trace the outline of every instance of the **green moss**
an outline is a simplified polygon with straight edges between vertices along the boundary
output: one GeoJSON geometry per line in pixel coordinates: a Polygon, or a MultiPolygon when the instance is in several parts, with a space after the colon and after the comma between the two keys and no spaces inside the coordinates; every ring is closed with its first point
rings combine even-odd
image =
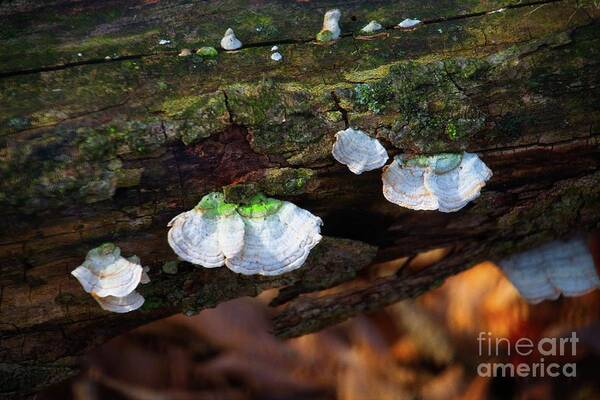
{"type": "Polygon", "coordinates": [[[275,38],[279,33],[279,29],[274,25],[272,16],[256,12],[249,8],[247,13],[241,13],[235,20],[236,24],[236,32],[252,32],[252,34],[260,39],[275,38]]]}
{"type": "Polygon", "coordinates": [[[537,231],[549,239],[565,234],[574,230],[583,230],[587,228],[579,223],[581,219],[579,215],[582,208],[586,209],[586,219],[591,221],[600,216],[600,174],[596,174],[558,184],[552,193],[545,197],[539,197],[524,206],[516,208],[502,216],[498,221],[499,228],[504,232],[509,232],[522,236],[528,236],[537,231]]]}
{"type": "Polygon", "coordinates": [[[119,188],[130,187],[134,187],[139,186],[144,169],[145,168],[139,168],[135,169],[120,169],[116,170],[115,174],[117,181],[117,187],[119,188]]]}
{"type": "Polygon", "coordinates": [[[326,121],[318,116],[300,114],[287,117],[285,121],[278,124],[266,124],[256,128],[253,132],[251,144],[253,148],[260,153],[273,154],[282,154],[289,157],[291,153],[300,152],[306,149],[306,146],[319,140],[326,134],[329,129],[326,121]]]}
{"type": "Polygon", "coordinates": [[[335,104],[331,95],[331,91],[321,87],[315,88],[291,84],[281,85],[267,80],[254,85],[233,85],[225,89],[231,114],[234,122],[250,128],[251,134],[250,143],[254,151],[263,154],[274,154],[285,157],[290,164],[308,163],[326,157],[326,153],[323,149],[327,146],[327,134],[342,127],[326,119],[326,112],[335,108],[335,104]]]}
{"type": "Polygon", "coordinates": [[[156,133],[160,128],[160,122],[151,121],[144,122],[133,119],[128,121],[113,121],[113,124],[107,127],[91,128],[86,127],[77,129],[78,137],[78,148],[81,155],[84,159],[101,161],[108,160],[116,156],[117,150],[119,146],[126,145],[132,152],[140,154],[147,154],[157,149],[164,141],[164,136],[156,133]]]}
{"type": "Polygon", "coordinates": [[[302,168],[271,168],[258,173],[254,181],[245,183],[226,185],[223,189],[225,200],[229,202],[243,204],[248,204],[254,201],[256,195],[260,193],[264,193],[271,196],[292,196],[299,195],[305,192],[307,185],[314,175],[313,170],[302,168]]]}
{"type": "Polygon", "coordinates": [[[16,146],[6,150],[0,160],[0,174],[3,178],[0,182],[0,200],[3,206],[9,205],[25,212],[32,212],[41,209],[79,202],[84,203],[93,203],[111,198],[118,187],[138,186],[142,170],[124,170],[118,156],[123,153],[134,154],[149,154],[163,145],[166,138],[162,130],[162,124],[159,118],[153,115],[144,120],[136,120],[136,115],[132,113],[129,120],[112,119],[109,126],[86,126],[75,129],[61,125],[50,130],[45,131],[22,146],[16,146]]]}
{"type": "Polygon", "coordinates": [[[277,212],[283,203],[279,200],[265,197],[264,195],[259,194],[254,196],[251,200],[249,204],[245,205],[240,205],[238,208],[238,213],[244,217],[249,218],[264,218],[277,212]]]}
{"type": "Polygon", "coordinates": [[[247,126],[258,126],[265,123],[281,122],[285,120],[285,105],[279,94],[279,88],[271,81],[265,81],[255,84],[238,84],[229,86],[224,90],[227,94],[228,103],[235,122],[247,126]]]}
{"type": "Polygon", "coordinates": [[[486,117],[470,100],[463,92],[463,87],[455,82],[463,76],[472,78],[484,70],[485,63],[475,60],[462,60],[429,63],[403,62],[392,65],[387,76],[373,82],[356,84],[352,98],[354,111],[381,114],[392,122],[381,130],[381,134],[398,147],[412,147],[421,152],[437,152],[453,148],[457,150],[464,148],[469,140],[482,129],[486,117]]]}
{"type": "Polygon", "coordinates": [[[9,130],[13,132],[23,130],[29,128],[31,125],[31,118],[29,117],[14,117],[10,119],[9,119],[7,123],[9,130]]]}
{"type": "Polygon", "coordinates": [[[312,170],[304,168],[274,168],[267,170],[263,179],[259,184],[262,191],[268,195],[277,196],[290,196],[303,194],[309,181],[313,178],[315,174],[312,170]]]}
{"type": "Polygon", "coordinates": [[[459,137],[458,132],[456,125],[452,122],[451,122],[447,124],[446,128],[446,132],[449,138],[453,140],[455,140],[459,137]]]}
{"type": "Polygon", "coordinates": [[[66,44],[61,47],[61,51],[80,52],[90,54],[104,55],[123,54],[124,45],[132,49],[157,43],[157,39],[160,33],[158,29],[152,29],[144,32],[128,35],[102,35],[86,36],[83,40],[66,44]]]}
{"type": "Polygon", "coordinates": [[[200,140],[223,130],[229,125],[230,117],[226,104],[225,99],[222,93],[215,93],[211,94],[198,96],[184,96],[165,100],[160,107],[159,111],[172,120],[171,123],[176,124],[177,131],[182,141],[187,145],[193,144],[200,140]]]}
{"type": "Polygon", "coordinates": [[[165,262],[162,267],[162,271],[167,274],[171,274],[172,275],[177,274],[178,270],[178,262],[177,260],[173,260],[171,261],[165,262]]]}
{"type": "Polygon", "coordinates": [[[28,142],[27,146],[19,146],[6,152],[0,163],[0,172],[4,178],[0,181],[0,192],[2,201],[20,209],[32,211],[43,208],[66,204],[79,201],[91,203],[111,198],[117,187],[129,187],[138,185],[142,169],[122,170],[122,163],[117,156],[123,152],[146,154],[152,152],[163,144],[165,137],[160,130],[162,126],[152,118],[147,121],[138,121],[134,119],[126,121],[113,119],[110,126],[88,127],[81,127],[74,130],[67,127],[58,127],[28,142]]]}
{"type": "Polygon", "coordinates": [[[196,208],[203,210],[213,209],[218,207],[224,202],[223,194],[216,192],[212,192],[202,197],[201,201],[197,204],[196,208]]]}
{"type": "Polygon", "coordinates": [[[336,123],[343,122],[343,115],[341,112],[337,111],[329,111],[325,113],[325,116],[326,120],[331,122],[336,123]]]}
{"type": "Polygon", "coordinates": [[[223,191],[224,197],[227,202],[236,203],[246,203],[250,202],[252,198],[260,192],[258,185],[254,183],[245,183],[243,184],[231,184],[223,187],[223,191]]]}
{"type": "Polygon", "coordinates": [[[195,208],[196,209],[202,211],[204,215],[210,218],[229,215],[233,214],[235,211],[237,206],[236,204],[226,203],[224,197],[223,193],[216,192],[212,192],[204,196],[195,208]]]}
{"type": "Polygon", "coordinates": [[[423,168],[432,168],[438,174],[442,174],[452,170],[459,166],[462,160],[462,153],[439,153],[441,154],[429,155],[422,155],[411,158],[404,159],[402,164],[409,166],[417,166],[423,168]]]}
{"type": "Polygon", "coordinates": [[[199,48],[196,52],[196,54],[204,58],[215,58],[218,56],[218,52],[214,47],[208,46],[207,46],[199,48]]]}
{"type": "Polygon", "coordinates": [[[120,255],[120,248],[113,243],[107,242],[89,251],[86,258],[99,257],[105,257],[111,255],[117,256],[120,255]]]}
{"type": "Polygon", "coordinates": [[[490,67],[489,63],[483,60],[477,59],[456,58],[456,59],[443,60],[443,67],[447,76],[451,76],[455,83],[457,83],[462,87],[468,86],[474,83],[469,81],[485,78],[485,74],[489,72],[490,67]]]}
{"type": "Polygon", "coordinates": [[[332,32],[328,30],[321,30],[321,31],[317,33],[316,38],[317,41],[322,42],[326,42],[333,41],[334,39],[334,37],[333,32],[332,32]]]}
{"type": "Polygon", "coordinates": [[[377,114],[379,114],[383,112],[387,103],[391,96],[386,87],[379,84],[373,85],[365,83],[361,83],[356,85],[354,89],[354,99],[356,103],[367,110],[377,114]]]}
{"type": "Polygon", "coordinates": [[[79,128],[78,130],[79,138],[78,149],[83,158],[89,160],[101,160],[105,158],[116,150],[117,144],[112,135],[115,132],[113,127],[107,131],[97,130],[90,128],[79,128]]]}
{"type": "Polygon", "coordinates": [[[385,64],[373,69],[368,70],[356,71],[352,71],[344,73],[344,78],[349,81],[354,82],[360,82],[375,81],[387,77],[390,72],[390,68],[395,64],[391,63],[389,64],[385,64]]]}
{"type": "Polygon", "coordinates": [[[121,133],[123,136],[125,142],[132,151],[140,155],[150,153],[158,149],[165,140],[164,135],[160,134],[160,123],[148,123],[133,120],[127,123],[121,133]]]}

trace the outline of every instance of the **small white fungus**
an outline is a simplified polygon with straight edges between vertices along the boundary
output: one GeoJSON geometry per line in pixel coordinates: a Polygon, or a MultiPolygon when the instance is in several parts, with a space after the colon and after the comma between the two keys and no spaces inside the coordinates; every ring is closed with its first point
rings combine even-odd
{"type": "Polygon", "coordinates": [[[403,29],[409,29],[413,28],[418,25],[421,24],[421,21],[417,19],[412,19],[408,18],[406,19],[405,19],[398,24],[398,28],[399,27],[403,29]]]}
{"type": "Polygon", "coordinates": [[[379,23],[377,21],[373,20],[361,29],[361,32],[369,34],[372,33],[379,31],[383,29],[383,26],[379,23]]]}

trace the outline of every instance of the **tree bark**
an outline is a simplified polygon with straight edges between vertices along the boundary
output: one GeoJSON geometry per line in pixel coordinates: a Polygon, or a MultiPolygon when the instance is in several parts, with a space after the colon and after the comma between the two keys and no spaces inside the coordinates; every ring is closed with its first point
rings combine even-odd
{"type": "Polygon", "coordinates": [[[466,5],[451,1],[258,2],[228,1],[55,1],[45,4],[24,0],[0,4],[2,49],[0,64],[0,396],[21,397],[76,373],[79,357],[88,349],[144,323],[182,311],[192,313],[230,299],[257,294],[268,288],[280,288],[274,332],[284,338],[304,334],[426,291],[447,277],[485,259],[495,259],[556,238],[598,228],[600,219],[600,67],[600,10],[593,2],[563,1],[510,2],[493,0],[466,5]],[[209,271],[179,262],[176,273],[162,266],[177,259],[166,243],[167,221],[194,206],[203,194],[221,189],[230,201],[242,202],[256,192],[291,201],[323,218],[325,238],[300,270],[278,277],[245,277],[222,268],[209,271]],[[382,196],[380,170],[354,175],[329,155],[336,132],[352,125],[379,137],[391,155],[459,151],[477,152],[495,174],[478,199],[458,213],[413,211],[390,204],[382,196]],[[150,269],[151,283],[140,289],[147,301],[141,310],[122,316],[103,312],[68,273],[81,263],[88,250],[106,241],[116,242],[125,255],[137,254],[150,269]],[[450,248],[450,255],[428,269],[373,279],[364,270],[373,262],[387,261],[440,247],[450,248]],[[231,26],[245,45],[239,52],[220,52],[215,59],[176,56],[182,48],[216,47],[226,27],[231,26]],[[325,10],[340,7],[343,37],[332,43],[317,43],[312,39],[320,29],[325,10]],[[382,33],[366,38],[357,32],[373,18],[386,26],[382,33]],[[331,288],[356,279],[353,288],[316,297],[302,294],[331,288]],[[406,16],[424,21],[413,32],[393,29],[406,16]],[[277,45],[284,58],[279,62],[270,60],[270,47],[277,45]]]}

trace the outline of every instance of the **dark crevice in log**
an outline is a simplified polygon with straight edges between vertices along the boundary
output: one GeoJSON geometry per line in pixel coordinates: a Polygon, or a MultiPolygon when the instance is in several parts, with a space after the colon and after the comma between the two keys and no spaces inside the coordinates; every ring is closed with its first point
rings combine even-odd
{"type": "Polygon", "coordinates": [[[336,92],[331,92],[331,95],[335,105],[336,110],[340,112],[341,115],[344,122],[344,125],[345,129],[349,128],[350,127],[348,117],[348,111],[346,110],[341,106],[339,97],[334,93],[336,92]]]}

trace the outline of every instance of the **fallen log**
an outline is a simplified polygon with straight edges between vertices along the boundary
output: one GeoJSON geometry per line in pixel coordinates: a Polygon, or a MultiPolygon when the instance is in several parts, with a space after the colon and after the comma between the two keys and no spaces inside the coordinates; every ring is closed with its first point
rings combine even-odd
{"type": "Polygon", "coordinates": [[[600,10],[593,2],[559,1],[488,1],[471,5],[433,1],[289,2],[246,3],[238,0],[195,3],[180,1],[56,1],[46,4],[24,0],[0,5],[2,49],[0,64],[0,393],[6,396],[23,396],[77,373],[79,355],[112,337],[147,322],[179,312],[192,313],[233,298],[257,294],[268,288],[282,288],[274,332],[284,337],[303,334],[420,293],[481,260],[500,257],[560,237],[600,226],[600,109],[600,10]],[[279,277],[244,277],[223,269],[207,270],[177,262],[166,241],[167,222],[213,190],[222,190],[230,201],[243,202],[259,191],[297,204],[323,219],[325,238],[302,269],[279,277]],[[459,212],[411,211],[387,202],[382,195],[380,170],[354,175],[329,155],[336,132],[352,125],[378,137],[391,155],[466,151],[478,153],[495,174],[477,200],[459,212]],[[68,273],[80,264],[88,250],[106,241],[115,242],[128,255],[136,254],[150,269],[151,283],[140,289],[147,301],[141,310],[122,316],[102,311],[68,273]],[[453,249],[448,258],[423,271],[371,280],[348,292],[332,293],[317,298],[302,296],[352,280],[374,260],[385,261],[440,247],[453,249]],[[326,9],[340,7],[343,37],[329,44],[314,41],[326,9]],[[209,58],[194,53],[197,48],[217,45],[227,26],[234,28],[245,47],[209,58]],[[369,37],[358,31],[372,19],[380,20],[385,30],[369,37]],[[411,32],[393,28],[407,16],[424,21],[411,32]],[[270,48],[276,44],[284,59],[271,61],[270,48]],[[182,48],[190,48],[191,56],[178,57],[182,48]]]}

